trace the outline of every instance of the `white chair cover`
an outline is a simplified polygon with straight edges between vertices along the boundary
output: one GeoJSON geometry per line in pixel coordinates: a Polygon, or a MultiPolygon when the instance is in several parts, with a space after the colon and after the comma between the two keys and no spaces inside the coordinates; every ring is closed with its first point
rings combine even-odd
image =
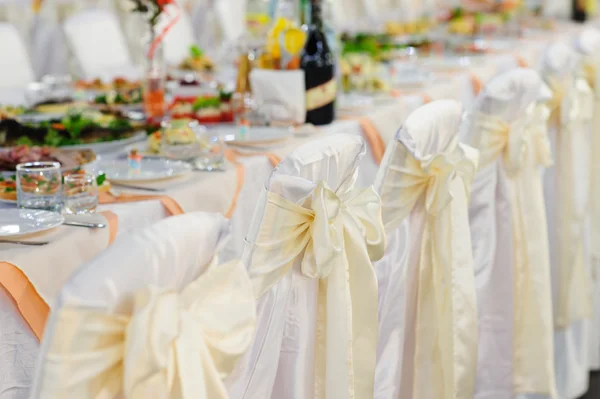
{"type": "Polygon", "coordinates": [[[32,58],[35,72],[38,78],[48,74],[59,74],[78,73],[74,61],[70,56],[66,38],[62,26],[65,20],[70,16],[89,8],[95,7],[110,10],[115,0],[43,0],[40,10],[33,17],[33,22],[31,28],[31,36],[32,58]]]}
{"type": "Polygon", "coordinates": [[[598,278],[600,274],[600,184],[596,184],[600,179],[600,159],[597,155],[600,149],[600,31],[593,29],[585,29],[576,40],[576,47],[583,56],[583,71],[593,91],[594,97],[593,127],[590,144],[591,151],[595,155],[591,157],[590,190],[591,235],[590,240],[592,285],[594,309],[594,314],[590,332],[589,364],[592,369],[600,369],[600,331],[600,282],[598,278]]]}
{"type": "Polygon", "coordinates": [[[572,1],[570,0],[542,0],[543,6],[543,12],[544,16],[562,18],[566,19],[571,17],[572,1]]]}
{"type": "Polygon", "coordinates": [[[588,387],[588,332],[592,314],[591,283],[589,273],[589,254],[584,247],[588,238],[590,153],[589,138],[593,108],[593,94],[585,79],[576,75],[578,57],[574,50],[566,44],[560,42],[549,46],[543,58],[542,75],[552,89],[554,97],[550,104],[553,116],[549,130],[549,136],[555,160],[544,176],[544,187],[548,226],[553,291],[554,317],[554,344],[557,390],[560,398],[576,398],[584,394],[588,387]]]}
{"type": "Polygon", "coordinates": [[[146,229],[118,237],[113,245],[73,275],[63,288],[52,311],[43,340],[31,398],[113,398],[117,397],[138,398],[177,398],[226,399],[228,394],[222,380],[234,367],[236,361],[251,344],[255,326],[255,304],[251,283],[241,263],[236,261],[222,266],[213,261],[228,232],[228,222],[219,214],[193,213],[166,219],[146,229]]]}
{"type": "Polygon", "coordinates": [[[330,136],[300,147],[279,164],[268,181],[255,215],[244,257],[254,284],[256,294],[260,296],[258,307],[259,322],[254,344],[244,365],[248,373],[237,377],[239,382],[229,391],[232,398],[275,398],[298,399],[327,398],[372,398],[377,338],[377,283],[372,261],[383,257],[385,238],[381,218],[379,197],[371,187],[361,190],[354,188],[359,163],[366,151],[364,141],[359,136],[341,134],[330,136]]]}
{"type": "Polygon", "coordinates": [[[22,399],[27,398],[31,387],[36,358],[39,351],[39,342],[27,323],[21,315],[11,295],[0,284],[0,399],[22,399]]]}
{"type": "Polygon", "coordinates": [[[477,291],[479,322],[479,355],[475,398],[542,397],[555,397],[553,353],[553,333],[549,255],[546,220],[540,166],[548,156],[547,138],[542,136],[545,131],[536,112],[535,101],[539,98],[542,86],[540,76],[532,70],[516,69],[493,78],[478,98],[465,124],[465,141],[480,150],[480,167],[473,186],[469,211],[477,291]]]}
{"type": "Polygon", "coordinates": [[[101,78],[109,80],[115,77],[123,77],[133,79],[139,78],[140,71],[132,64],[126,40],[122,32],[116,15],[109,11],[98,9],[88,9],[67,18],[63,25],[70,48],[74,54],[83,75],[87,79],[101,78]]]}
{"type": "Polygon", "coordinates": [[[36,79],[31,64],[26,45],[16,28],[10,24],[0,22],[0,54],[3,54],[0,66],[0,89],[22,88],[36,79]]]}
{"type": "Polygon", "coordinates": [[[476,173],[478,151],[457,142],[462,110],[458,101],[444,100],[430,103],[413,112],[388,146],[375,184],[382,198],[383,218],[387,231],[402,244],[396,247],[388,245],[384,259],[376,264],[380,293],[380,333],[376,374],[375,398],[473,399],[477,360],[477,313],[468,211],[469,187],[476,173]]]}

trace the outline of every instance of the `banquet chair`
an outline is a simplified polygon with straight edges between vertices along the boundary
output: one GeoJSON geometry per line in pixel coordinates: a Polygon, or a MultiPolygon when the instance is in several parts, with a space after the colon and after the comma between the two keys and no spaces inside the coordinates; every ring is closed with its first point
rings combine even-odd
{"type": "Polygon", "coordinates": [[[148,228],[118,237],[111,247],[83,266],[67,281],[51,311],[42,342],[30,398],[181,398],[227,399],[227,391],[222,379],[234,368],[236,362],[251,343],[256,321],[255,304],[251,283],[243,266],[238,260],[219,266],[216,256],[229,232],[228,222],[220,215],[197,212],[165,219],[148,228]]]}
{"type": "Polygon", "coordinates": [[[126,40],[121,29],[117,16],[112,12],[97,8],[91,8],[72,15],[65,20],[63,26],[70,49],[73,53],[84,78],[89,79],[99,78],[109,80],[118,77],[133,79],[139,78],[139,71],[132,62],[126,40]]]}
{"type": "Polygon", "coordinates": [[[582,59],[578,71],[584,75],[593,92],[594,98],[594,106],[590,147],[594,155],[591,159],[590,171],[590,205],[591,223],[590,248],[593,290],[593,318],[590,329],[589,356],[590,367],[595,370],[600,370],[600,282],[597,276],[600,276],[600,192],[598,182],[600,178],[600,158],[596,155],[600,150],[600,82],[600,31],[596,29],[586,29],[576,38],[575,47],[581,55],[582,59]]]}
{"type": "Polygon", "coordinates": [[[29,56],[26,44],[15,27],[8,23],[4,23],[0,22],[0,54],[3,54],[0,66],[0,89],[15,88],[22,88],[36,79],[35,77],[29,56]]]}
{"type": "Polygon", "coordinates": [[[543,137],[544,129],[539,126],[544,123],[535,111],[543,85],[538,73],[529,69],[518,68],[495,76],[484,88],[467,116],[461,133],[464,141],[480,151],[479,169],[472,187],[469,210],[477,296],[479,331],[478,364],[474,398],[556,398],[556,387],[554,375],[552,307],[548,239],[541,171],[548,155],[547,137],[543,137]]]}
{"type": "Polygon", "coordinates": [[[462,115],[461,104],[453,100],[441,100],[424,105],[412,113],[389,144],[374,186],[381,195],[383,219],[389,242],[385,257],[376,264],[379,287],[380,326],[374,398],[381,399],[413,398],[426,399],[473,399],[477,356],[477,313],[468,211],[468,202],[470,186],[477,169],[478,151],[459,142],[459,127],[462,115]]]}
{"type": "Polygon", "coordinates": [[[557,391],[560,398],[578,398],[586,392],[588,387],[588,339],[589,327],[593,314],[591,285],[589,272],[590,260],[588,244],[589,230],[589,214],[590,132],[593,108],[593,93],[583,76],[577,74],[578,56],[574,49],[565,43],[558,42],[549,46],[543,57],[541,75],[554,93],[546,114],[552,113],[548,130],[554,165],[548,168],[544,176],[544,189],[549,236],[551,272],[553,292],[554,344],[557,391]]]}
{"type": "Polygon", "coordinates": [[[243,259],[249,271],[258,301],[258,325],[252,348],[241,365],[243,371],[233,374],[238,381],[229,390],[231,398],[265,398],[310,399],[317,397],[337,398],[372,398],[376,356],[377,330],[377,281],[372,262],[383,257],[385,242],[379,197],[372,187],[357,189],[355,185],[359,162],[366,152],[365,142],[358,135],[334,134],[298,147],[276,167],[266,183],[249,232],[243,259]]]}

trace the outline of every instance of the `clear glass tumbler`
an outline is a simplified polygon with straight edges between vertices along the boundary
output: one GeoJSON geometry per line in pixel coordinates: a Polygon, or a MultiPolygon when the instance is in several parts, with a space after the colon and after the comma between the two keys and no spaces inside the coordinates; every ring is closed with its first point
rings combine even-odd
{"type": "Polygon", "coordinates": [[[17,203],[19,208],[38,209],[59,212],[61,208],[61,178],[60,163],[56,162],[29,162],[17,164],[17,203]]]}
{"type": "Polygon", "coordinates": [[[202,129],[196,134],[200,143],[201,154],[195,159],[194,165],[196,169],[203,171],[215,171],[222,170],[225,158],[225,143],[223,137],[218,130],[202,129]]]}
{"type": "Polygon", "coordinates": [[[90,174],[73,174],[64,177],[63,192],[63,212],[67,214],[85,214],[94,213],[98,204],[98,189],[95,177],[90,174]]]}

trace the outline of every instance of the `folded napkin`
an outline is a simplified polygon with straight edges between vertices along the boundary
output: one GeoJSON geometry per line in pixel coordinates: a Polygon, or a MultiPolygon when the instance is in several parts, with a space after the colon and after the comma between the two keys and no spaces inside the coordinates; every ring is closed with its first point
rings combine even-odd
{"type": "MultiPolygon", "coordinates": [[[[117,196],[110,192],[101,192],[99,195],[99,204],[105,204],[122,203],[153,200],[159,200],[162,204],[169,215],[172,216],[185,213],[184,212],[180,205],[173,199],[165,195],[144,195],[128,193],[122,193],[117,196]]],[[[140,189],[144,190],[141,186],[140,189]]]]}
{"type": "Polygon", "coordinates": [[[250,75],[250,79],[254,98],[262,112],[264,112],[273,119],[280,120],[290,120],[298,124],[304,123],[306,114],[305,87],[304,76],[304,72],[300,70],[285,71],[279,70],[254,69],[250,75]]]}
{"type": "Polygon", "coordinates": [[[101,212],[109,227],[101,229],[92,229],[77,227],[62,226],[49,232],[38,235],[36,239],[51,242],[45,246],[35,247],[18,246],[11,244],[0,244],[2,248],[0,264],[0,283],[13,298],[20,312],[38,338],[42,337],[50,306],[62,286],[73,272],[79,267],[105,249],[115,239],[118,227],[118,220],[115,214],[111,212],[101,212]]]}

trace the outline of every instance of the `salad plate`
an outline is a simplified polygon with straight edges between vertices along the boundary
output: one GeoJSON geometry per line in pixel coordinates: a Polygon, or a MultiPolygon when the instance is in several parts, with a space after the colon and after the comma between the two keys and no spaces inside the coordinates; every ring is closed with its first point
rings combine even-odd
{"type": "Polygon", "coordinates": [[[64,224],[64,217],[57,213],[42,210],[20,209],[0,209],[0,237],[20,237],[46,231],[64,224]]]}
{"type": "Polygon", "coordinates": [[[117,184],[121,183],[125,184],[130,183],[148,183],[162,181],[184,176],[192,171],[192,167],[190,164],[180,161],[169,160],[160,158],[144,158],[141,162],[141,170],[136,173],[132,173],[126,160],[121,159],[108,162],[99,163],[95,166],[99,173],[104,173],[106,177],[109,181],[117,184]]]}

